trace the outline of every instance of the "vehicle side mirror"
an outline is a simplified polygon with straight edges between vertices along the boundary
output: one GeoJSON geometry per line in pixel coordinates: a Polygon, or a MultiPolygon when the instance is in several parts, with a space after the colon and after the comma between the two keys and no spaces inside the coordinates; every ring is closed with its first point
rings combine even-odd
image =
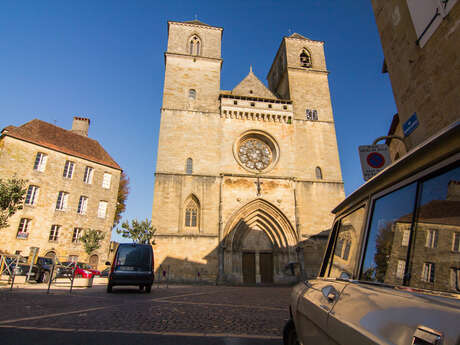
{"type": "Polygon", "coordinates": [[[106,261],[105,265],[109,266],[112,264],[108,261],[106,261]]]}

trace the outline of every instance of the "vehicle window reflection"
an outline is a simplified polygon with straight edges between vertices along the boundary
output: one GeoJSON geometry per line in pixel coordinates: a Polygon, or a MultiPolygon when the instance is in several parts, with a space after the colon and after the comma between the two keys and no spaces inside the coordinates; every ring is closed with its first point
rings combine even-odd
{"type": "Polygon", "coordinates": [[[340,222],[337,238],[335,243],[335,247],[329,267],[329,277],[334,278],[349,277],[353,277],[353,272],[359,252],[358,251],[358,244],[360,240],[365,214],[365,208],[361,207],[345,217],[340,222]]]}
{"type": "Polygon", "coordinates": [[[416,194],[416,183],[413,183],[380,198],[375,201],[371,220],[363,266],[360,279],[367,281],[399,285],[403,283],[404,274],[408,248],[408,243],[406,243],[407,231],[410,231],[416,194]]]}
{"type": "Polygon", "coordinates": [[[460,260],[460,167],[456,167],[440,175],[425,181],[421,184],[421,193],[415,226],[415,237],[414,246],[411,252],[410,279],[408,284],[412,287],[451,292],[459,292],[460,260]]]}

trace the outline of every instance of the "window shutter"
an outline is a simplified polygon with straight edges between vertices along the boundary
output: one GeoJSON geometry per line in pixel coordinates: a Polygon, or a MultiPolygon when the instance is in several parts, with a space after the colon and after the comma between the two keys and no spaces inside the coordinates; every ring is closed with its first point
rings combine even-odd
{"type": "Polygon", "coordinates": [[[442,12],[440,4],[438,0],[407,0],[408,7],[415,30],[417,37],[417,41],[421,48],[423,47],[435,31],[440,24],[442,20],[442,12]]]}

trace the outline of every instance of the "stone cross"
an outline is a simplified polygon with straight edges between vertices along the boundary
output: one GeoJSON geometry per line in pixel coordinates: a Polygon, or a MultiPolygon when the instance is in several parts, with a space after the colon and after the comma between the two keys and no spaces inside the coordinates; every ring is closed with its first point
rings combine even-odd
{"type": "Polygon", "coordinates": [[[261,184],[263,184],[263,182],[260,182],[259,177],[257,177],[257,182],[253,182],[257,185],[257,196],[260,196],[261,194],[261,184]]]}

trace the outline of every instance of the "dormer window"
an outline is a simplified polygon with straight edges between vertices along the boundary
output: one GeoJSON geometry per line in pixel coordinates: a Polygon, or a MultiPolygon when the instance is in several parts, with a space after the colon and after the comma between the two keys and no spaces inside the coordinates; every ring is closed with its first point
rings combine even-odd
{"type": "Polygon", "coordinates": [[[305,49],[303,49],[300,55],[300,65],[301,67],[310,68],[312,67],[311,58],[310,53],[305,49]]]}
{"type": "Polygon", "coordinates": [[[201,49],[201,42],[200,38],[196,35],[193,35],[190,40],[189,43],[189,51],[190,55],[200,55],[201,49]]]}

